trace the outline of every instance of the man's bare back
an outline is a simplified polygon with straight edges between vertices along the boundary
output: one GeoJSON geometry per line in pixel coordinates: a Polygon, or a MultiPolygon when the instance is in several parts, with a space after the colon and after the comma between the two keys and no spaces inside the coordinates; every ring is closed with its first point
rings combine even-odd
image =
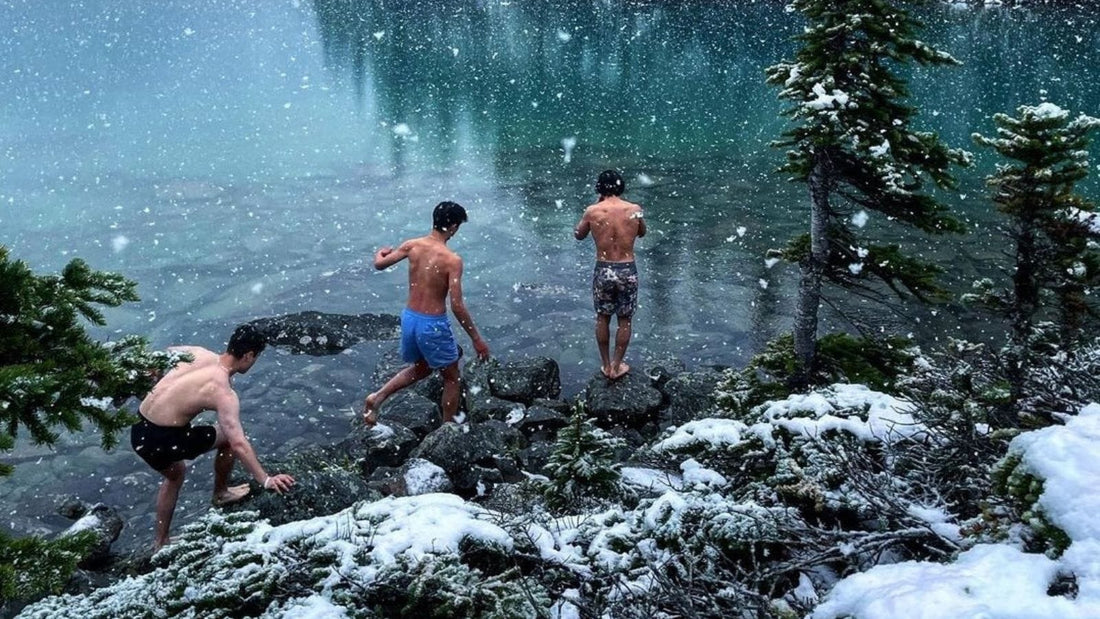
{"type": "Polygon", "coordinates": [[[384,270],[405,259],[409,260],[409,298],[401,319],[400,353],[403,360],[411,365],[397,373],[378,390],[369,394],[364,401],[363,416],[365,425],[372,426],[377,422],[379,407],[393,393],[426,377],[437,369],[443,377],[442,414],[444,422],[453,421],[459,404],[459,374],[458,361],[462,353],[454,339],[446,313],[448,296],[452,313],[470,337],[478,357],[484,360],[489,358],[489,348],[480,335],[466,307],[462,293],[462,259],[445,245],[467,219],[465,210],[457,203],[446,201],[437,205],[433,212],[433,229],[428,235],[404,241],[395,249],[384,247],[375,252],[374,265],[377,270],[384,270]]]}
{"type": "Polygon", "coordinates": [[[409,297],[407,306],[414,311],[432,315],[444,314],[446,310],[446,299],[454,272],[461,267],[461,259],[442,242],[429,235],[404,241],[396,250],[387,256],[408,258],[409,297]]]}
{"type": "Polygon", "coordinates": [[[638,279],[634,250],[635,241],[646,234],[646,226],[641,207],[620,198],[625,189],[625,181],[616,170],[606,170],[600,174],[595,187],[600,199],[586,209],[574,230],[576,240],[584,240],[591,232],[596,246],[596,263],[592,278],[593,304],[596,314],[596,340],[601,359],[601,372],[609,379],[616,380],[629,372],[630,366],[622,361],[632,334],[631,320],[637,305],[638,279]],[[613,357],[609,349],[609,325],[612,314],[617,317],[618,326],[613,357]]]}
{"type": "Polygon", "coordinates": [[[635,261],[634,244],[636,239],[645,235],[646,230],[641,207],[636,204],[623,200],[617,196],[604,196],[601,200],[587,208],[575,231],[575,235],[578,240],[583,239],[590,231],[595,241],[597,261],[608,262],[631,262],[635,261]]]}
{"type": "Polygon", "coordinates": [[[139,409],[142,415],[152,423],[165,427],[182,427],[188,425],[201,411],[217,409],[218,398],[232,390],[229,380],[228,369],[219,365],[219,355],[204,348],[187,346],[170,348],[174,352],[184,352],[193,356],[193,361],[181,363],[162,377],[142,402],[139,409]]]}

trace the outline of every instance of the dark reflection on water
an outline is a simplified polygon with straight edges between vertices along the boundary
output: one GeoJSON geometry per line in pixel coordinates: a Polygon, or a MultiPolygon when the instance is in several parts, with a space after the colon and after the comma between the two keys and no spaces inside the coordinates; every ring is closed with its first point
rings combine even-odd
{"type": "MultiPolygon", "coordinates": [[[[497,355],[551,355],[560,361],[566,396],[577,393],[595,370],[590,299],[591,243],[576,243],[570,235],[600,169],[617,166],[628,176],[628,197],[645,206],[651,232],[638,246],[642,288],[632,355],[665,350],[693,364],[739,365],[790,324],[793,269],[764,264],[764,252],[805,229],[805,190],[770,173],[783,156],[767,145],[785,127],[776,93],[762,83],[763,68],[788,55],[801,24],[780,2],[432,1],[326,0],[258,3],[184,0],[147,4],[86,0],[56,12],[48,3],[0,2],[0,136],[0,240],[39,271],[56,269],[74,255],[135,278],[144,301],[109,313],[111,331],[144,333],[158,346],[183,342],[219,347],[234,324],[256,317],[300,310],[398,312],[404,301],[404,270],[375,274],[366,260],[374,248],[427,230],[430,207],[444,197],[466,204],[472,218],[452,243],[466,260],[468,304],[497,355]]],[[[928,40],[962,59],[963,67],[911,72],[920,126],[941,132],[953,146],[967,146],[972,130],[991,131],[990,115],[1045,98],[1077,112],[1100,114],[1100,33],[1091,7],[1067,3],[1024,10],[927,8],[928,40]]],[[[244,421],[262,457],[344,434],[385,344],[356,346],[349,354],[322,359],[269,355],[241,384],[244,421]]],[[[20,445],[16,477],[0,482],[0,503],[13,506],[1,526],[26,531],[64,492],[127,506],[126,545],[150,535],[153,479],[124,448],[105,455],[90,434],[72,437],[55,453],[20,445]]],[[[948,267],[947,281],[958,290],[979,274],[999,277],[1003,246],[981,180],[997,159],[980,152],[976,169],[961,174],[960,191],[942,197],[974,226],[969,238],[917,239],[917,252],[948,267]]],[[[838,306],[874,326],[932,343],[946,335],[996,333],[998,328],[953,304],[941,309],[905,308],[898,315],[836,293],[838,306]]],[[[205,509],[209,460],[200,460],[186,488],[182,522],[205,509]]],[[[866,231],[877,239],[910,240],[908,234],[872,217],[866,231]]],[[[844,325],[829,311],[827,327],[844,325]]],[[[1084,187],[1096,196],[1094,177],[1084,187]]]]}

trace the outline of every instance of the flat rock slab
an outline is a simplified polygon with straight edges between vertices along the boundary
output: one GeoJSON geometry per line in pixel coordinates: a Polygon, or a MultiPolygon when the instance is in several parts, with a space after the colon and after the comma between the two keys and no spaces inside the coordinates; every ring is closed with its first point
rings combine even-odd
{"type": "Polygon", "coordinates": [[[288,350],[293,353],[319,356],[335,354],[363,341],[370,340],[396,339],[400,332],[400,319],[397,315],[368,313],[356,315],[330,314],[312,311],[257,319],[247,323],[256,327],[265,337],[269,344],[288,350]]]}

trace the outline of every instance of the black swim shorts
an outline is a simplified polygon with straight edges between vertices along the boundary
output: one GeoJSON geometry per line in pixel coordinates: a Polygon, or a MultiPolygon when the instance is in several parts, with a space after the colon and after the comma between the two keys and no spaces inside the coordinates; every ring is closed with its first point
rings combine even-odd
{"type": "Polygon", "coordinates": [[[635,262],[606,262],[598,261],[595,267],[593,277],[593,300],[596,313],[604,315],[609,315],[613,314],[625,318],[631,317],[636,310],[638,291],[638,276],[635,262]]]}
{"type": "Polygon", "coordinates": [[[167,427],[154,424],[142,416],[140,421],[131,427],[131,444],[136,453],[155,470],[163,471],[175,462],[193,459],[213,448],[216,438],[216,429],[212,426],[197,426],[167,427]]]}

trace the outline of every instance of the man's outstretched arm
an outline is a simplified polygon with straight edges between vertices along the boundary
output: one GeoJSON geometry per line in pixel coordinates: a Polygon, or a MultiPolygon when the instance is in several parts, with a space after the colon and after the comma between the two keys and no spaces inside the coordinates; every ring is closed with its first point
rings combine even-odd
{"type": "Polygon", "coordinates": [[[217,403],[217,412],[219,428],[226,438],[229,448],[255,480],[266,489],[270,489],[280,493],[287,491],[296,482],[291,476],[284,474],[269,476],[260,463],[250,443],[244,433],[239,418],[239,400],[235,392],[230,390],[219,397],[217,403]]]}
{"type": "Polygon", "coordinates": [[[459,257],[452,272],[449,287],[451,309],[459,323],[467,333],[471,339],[479,360],[488,360],[490,353],[489,348],[480,335],[465,305],[463,298],[461,284],[463,265],[459,257]]]}
{"type": "Polygon", "coordinates": [[[376,270],[383,270],[408,257],[409,247],[408,242],[404,242],[396,249],[386,246],[379,249],[374,256],[374,266],[376,270]]]}

